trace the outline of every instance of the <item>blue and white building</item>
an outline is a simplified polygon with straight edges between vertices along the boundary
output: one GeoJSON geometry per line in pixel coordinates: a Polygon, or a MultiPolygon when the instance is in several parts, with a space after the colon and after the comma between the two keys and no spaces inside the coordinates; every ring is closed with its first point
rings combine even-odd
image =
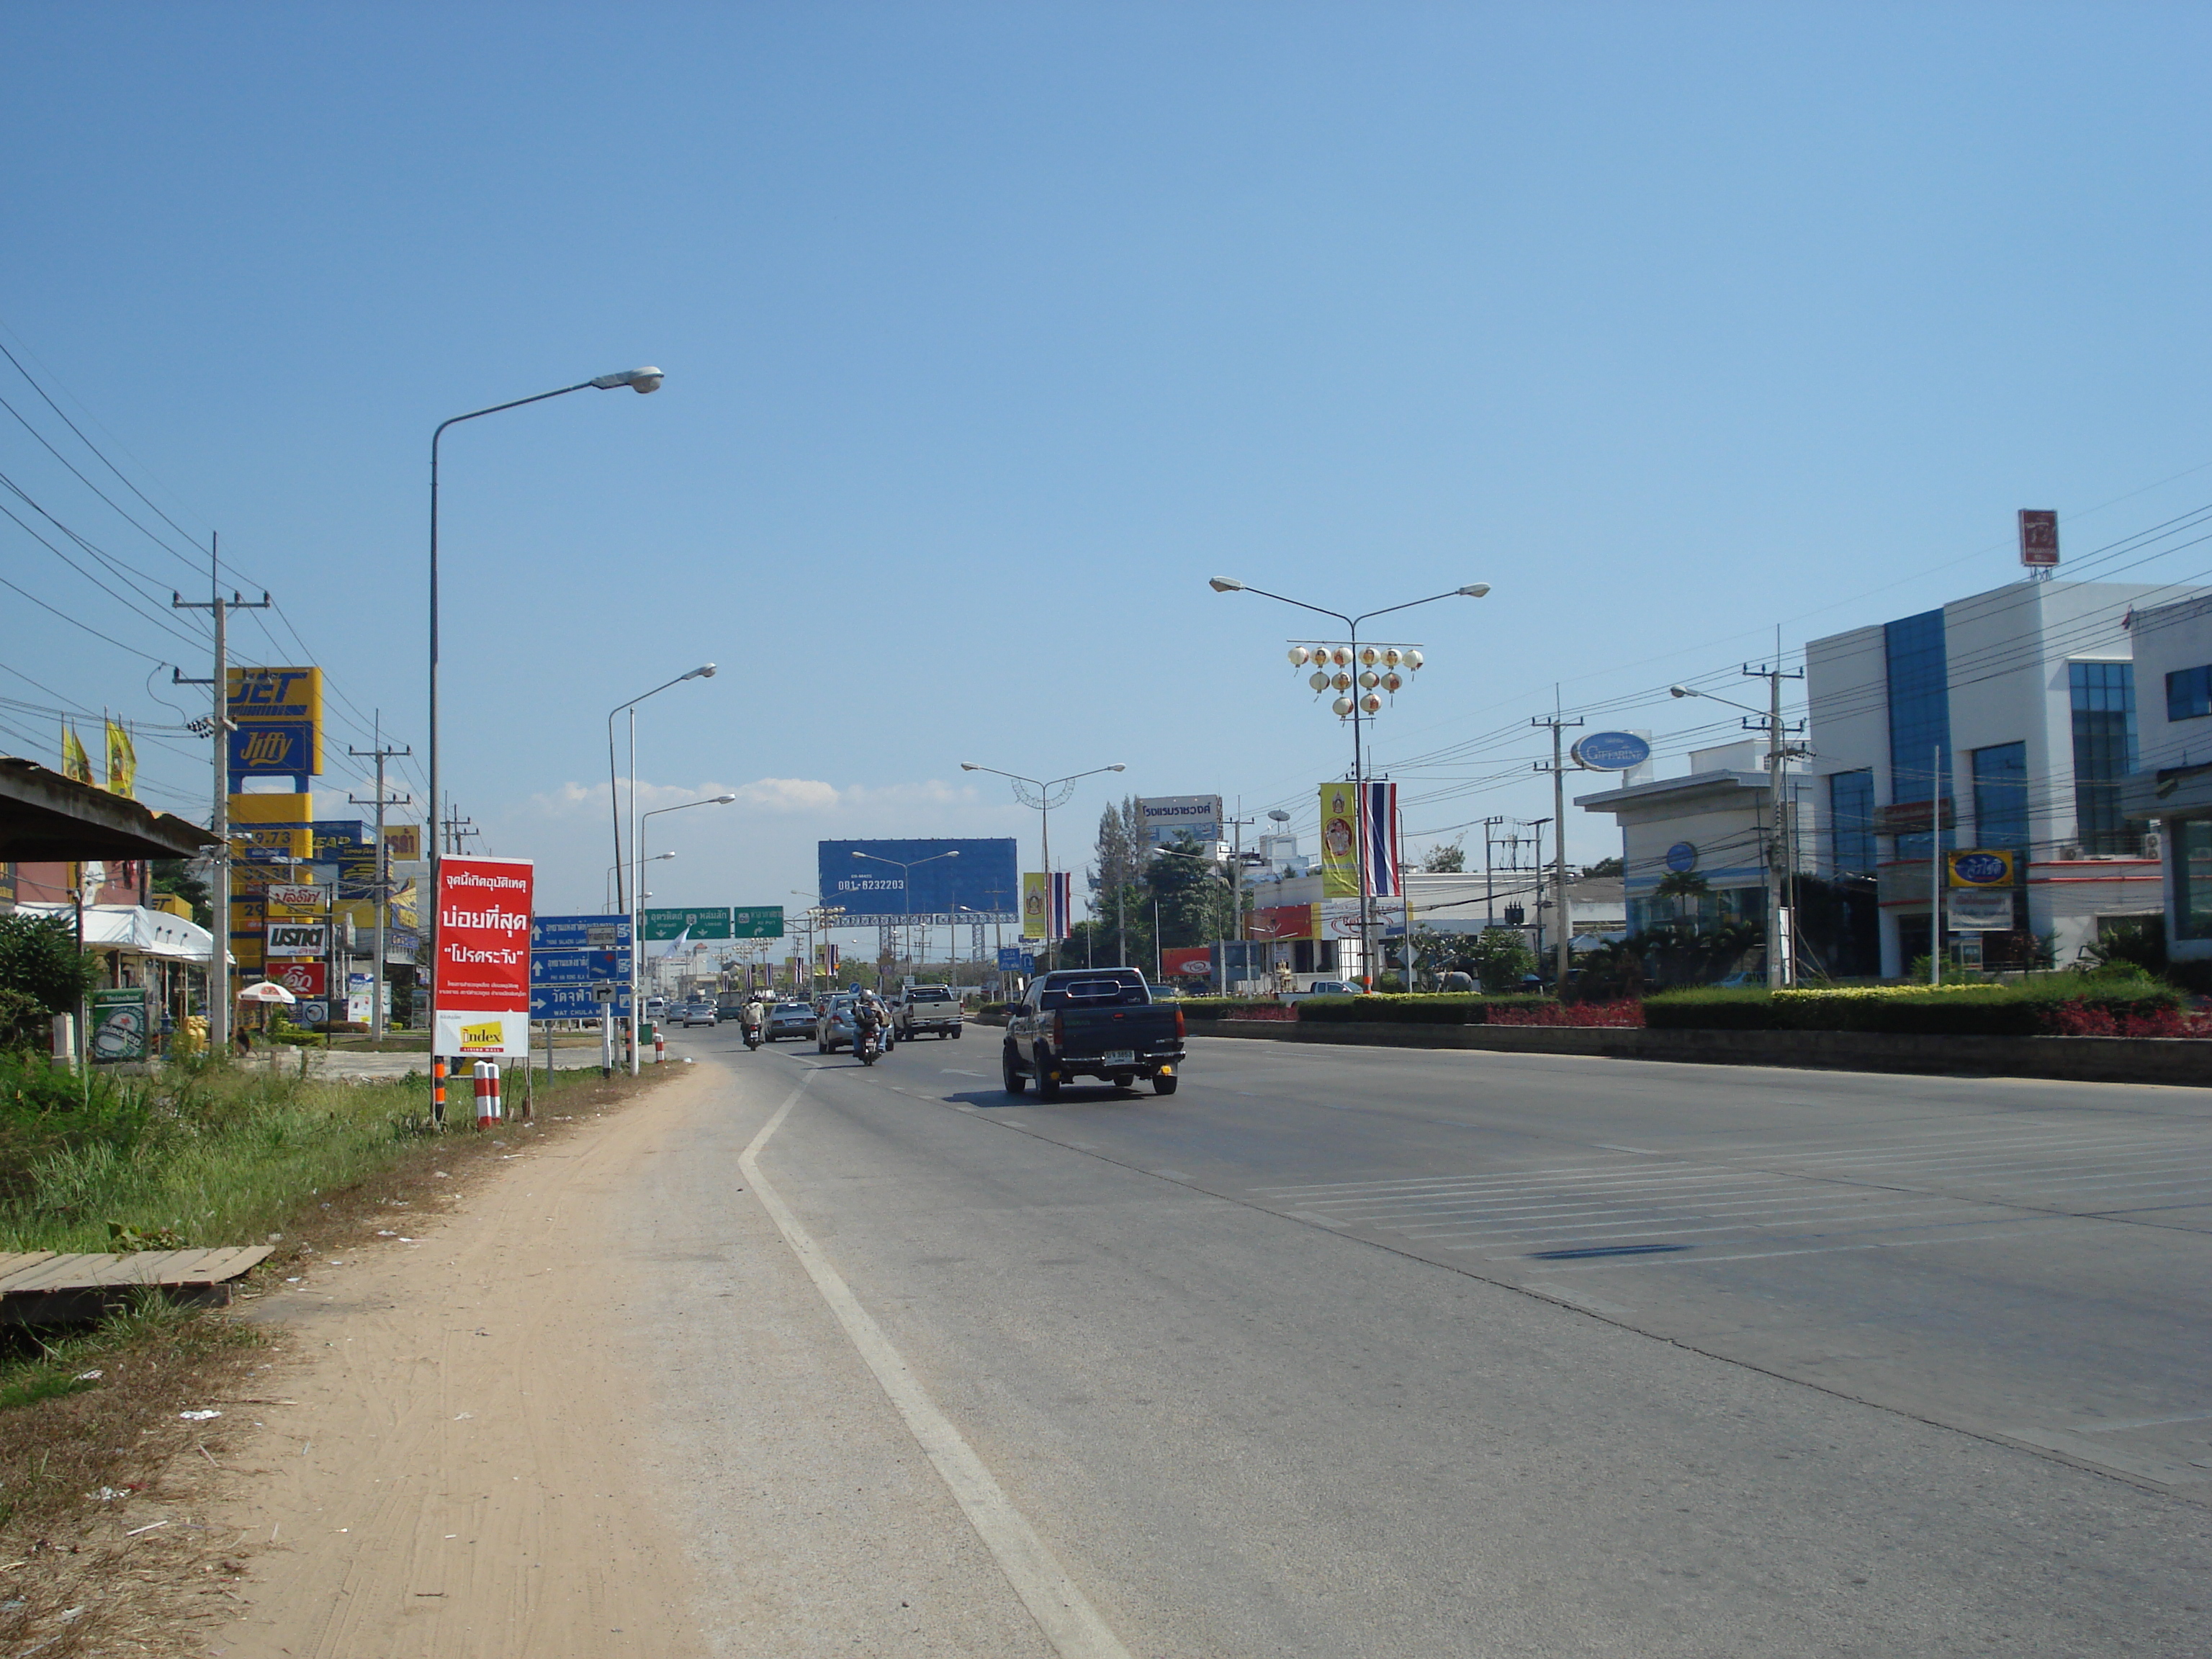
{"type": "Polygon", "coordinates": [[[2134,664],[2141,692],[2136,767],[2122,791],[2121,809],[2129,817],[2158,824],[2167,955],[2177,962],[2212,960],[2212,595],[2201,595],[2135,612],[2131,629],[2134,664]]]}
{"type": "MultiPolygon", "coordinates": [[[[2016,855],[2012,929],[1957,936],[1986,966],[2027,966],[2046,949],[2059,965],[2075,961],[2107,920],[2158,911],[2162,885],[2156,834],[2140,809],[2122,798],[2138,752],[2137,677],[2129,622],[2137,606],[2173,597],[2174,588],[2026,580],[1918,614],[1814,641],[1807,647],[1810,806],[1820,826],[1813,865],[1821,877],[1847,885],[1872,880],[1878,904],[1881,973],[1897,977],[1930,948],[1933,860],[1942,851],[1984,848],[2016,855]]],[[[2199,744],[2212,761],[2212,734],[2199,744]]]]}

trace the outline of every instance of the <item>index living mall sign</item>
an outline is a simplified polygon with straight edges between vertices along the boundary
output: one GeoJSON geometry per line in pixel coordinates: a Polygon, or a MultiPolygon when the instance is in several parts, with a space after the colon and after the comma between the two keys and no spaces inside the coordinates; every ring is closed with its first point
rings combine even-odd
{"type": "Polygon", "coordinates": [[[437,891],[437,959],[434,975],[434,1052],[441,1055],[489,1057],[529,1054],[531,932],[534,872],[531,860],[449,856],[439,862],[437,891]]]}

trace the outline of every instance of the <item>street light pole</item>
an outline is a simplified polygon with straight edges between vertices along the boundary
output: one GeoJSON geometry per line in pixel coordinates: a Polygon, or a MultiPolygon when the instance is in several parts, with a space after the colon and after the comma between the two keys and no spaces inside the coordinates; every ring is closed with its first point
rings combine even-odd
{"type": "Polygon", "coordinates": [[[961,856],[957,848],[927,858],[907,863],[854,849],[851,855],[855,859],[882,862],[902,869],[902,911],[907,922],[908,948],[912,949],[911,871],[927,863],[961,856]]]}
{"type": "Polygon", "coordinates": [[[633,842],[635,835],[635,706],[672,686],[696,678],[714,678],[717,671],[715,665],[708,662],[611,709],[607,720],[610,761],[610,794],[613,823],[613,847],[617,872],[616,906],[618,910],[626,908],[621,878],[623,862],[622,811],[623,804],[617,781],[614,716],[627,712],[629,717],[629,805],[633,820],[631,829],[633,842]]]}
{"type": "MultiPolygon", "coordinates": [[[[1794,982],[1794,915],[1785,921],[1785,880],[1783,776],[1789,753],[1782,708],[1782,681],[1802,677],[1802,671],[1785,672],[1778,664],[1773,668],[1743,667],[1745,676],[1767,678],[1770,689],[1769,708],[1765,711],[1686,685],[1670,686],[1670,695],[1675,698],[1702,697],[1736,708],[1759,721],[1768,738],[1766,765],[1769,782],[1770,822],[1765,852],[1765,898],[1767,912],[1766,977],[1770,989],[1780,989],[1794,982]]],[[[1935,914],[1942,901],[1942,893],[1931,890],[1931,939],[1941,924],[1935,914]]]]}
{"type": "MultiPolygon", "coordinates": [[[[431,947],[433,1011],[444,973],[440,948],[438,876],[443,848],[435,830],[444,809],[441,766],[439,525],[441,444],[447,429],[457,424],[586,389],[610,390],[626,386],[642,395],[657,390],[665,379],[659,368],[648,367],[604,375],[539,394],[480,409],[449,418],[434,428],[430,451],[428,584],[428,770],[431,875],[429,943],[431,947]]],[[[436,1035],[433,1029],[432,1050],[436,1053],[436,1035]]]]}
{"type": "MultiPolygon", "coordinates": [[[[1050,810],[1073,798],[1073,784],[1088,776],[1126,771],[1126,765],[1117,763],[1049,781],[1041,781],[975,763],[961,763],[963,771],[980,771],[1006,778],[1013,783],[1016,797],[1023,804],[1040,811],[1042,849],[1048,886],[1047,903],[1049,910],[1053,868],[1050,858],[1048,823],[1050,810]]],[[[1056,946],[1057,940],[1046,939],[1048,951],[1056,946]]]]}
{"type": "Polygon", "coordinates": [[[639,1074],[642,1060],[640,1054],[641,1018],[638,995],[638,964],[645,941],[641,936],[640,921],[642,896],[642,864],[649,860],[641,855],[643,822],[651,817],[703,805],[732,804],[737,798],[734,794],[725,793],[648,811],[640,819],[633,840],[635,876],[630,892],[631,946],[629,981],[630,995],[630,1070],[633,1077],[639,1074]]]}
{"type": "MultiPolygon", "coordinates": [[[[1352,779],[1359,831],[1354,835],[1354,846],[1358,873],[1362,977],[1371,981],[1375,952],[1372,935],[1371,872],[1366,866],[1364,828],[1368,809],[1364,788],[1363,738],[1363,696],[1352,696],[1342,716],[1349,718],[1352,732],[1354,758],[1352,779]]],[[[1359,663],[1358,628],[1376,617],[1453,597],[1484,598],[1492,591],[1489,583],[1472,583],[1450,591],[1353,617],[1252,586],[1237,580],[1218,576],[1209,580],[1209,586],[1217,592],[1248,592],[1344,623],[1347,629],[1350,659],[1355,675],[1359,663]]]]}

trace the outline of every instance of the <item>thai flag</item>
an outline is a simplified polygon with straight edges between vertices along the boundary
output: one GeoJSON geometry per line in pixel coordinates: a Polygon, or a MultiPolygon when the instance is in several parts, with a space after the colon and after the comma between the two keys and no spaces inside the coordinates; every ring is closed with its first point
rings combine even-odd
{"type": "Polygon", "coordinates": [[[1369,780],[1365,784],[1360,823],[1361,861],[1369,896],[1376,897],[1398,897],[1403,895],[1395,783],[1392,781],[1369,780]]]}
{"type": "Polygon", "coordinates": [[[1072,910],[1072,872],[1053,872],[1050,877],[1050,915],[1048,927],[1048,938],[1054,940],[1064,939],[1069,934],[1072,910]]]}

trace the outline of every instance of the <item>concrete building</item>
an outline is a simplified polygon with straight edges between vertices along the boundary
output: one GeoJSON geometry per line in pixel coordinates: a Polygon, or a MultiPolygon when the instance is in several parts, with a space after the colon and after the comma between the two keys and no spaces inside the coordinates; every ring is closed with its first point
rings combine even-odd
{"type": "Polygon", "coordinates": [[[2121,799],[2137,743],[2135,667],[2128,619],[2135,605],[2174,590],[2129,585],[2024,580],[1916,615],[1811,641],[1806,648],[1811,771],[1808,795],[1822,828],[1808,840],[1820,876],[1842,885],[1873,878],[1879,913],[1880,973],[1898,977],[1931,948],[1931,864],[1947,851],[1980,848],[2013,853],[2021,877],[2014,884],[2010,928],[1947,935],[1947,957],[1994,967],[2026,967],[2046,957],[2062,965],[2077,959],[2104,920],[2156,911],[2161,887],[2156,846],[2121,799]]]}
{"type": "Polygon", "coordinates": [[[2121,811],[2127,818],[2155,823],[2161,860],[2161,895],[2168,955],[2175,962],[2212,961],[2212,596],[2199,596],[2134,613],[2130,629],[2136,678],[2141,690],[2136,764],[2122,789],[2121,811]]]}

